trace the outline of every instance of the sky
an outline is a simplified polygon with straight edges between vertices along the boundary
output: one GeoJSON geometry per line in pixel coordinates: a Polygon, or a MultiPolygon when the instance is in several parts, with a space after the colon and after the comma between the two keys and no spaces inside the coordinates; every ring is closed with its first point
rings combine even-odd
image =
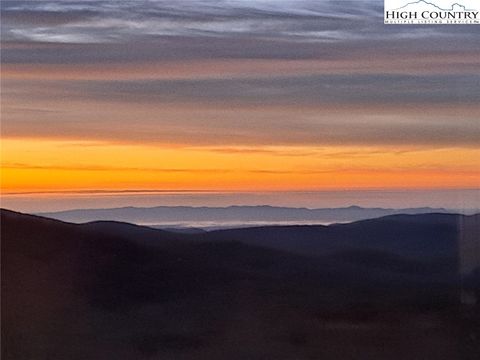
{"type": "MultiPolygon", "coordinates": [[[[439,26],[413,25],[383,25],[383,1],[273,0],[153,1],[1,1],[1,167],[1,186],[4,205],[20,209],[30,200],[29,210],[62,199],[65,208],[65,194],[95,197],[106,192],[120,196],[145,191],[158,194],[163,192],[196,193],[208,203],[207,193],[277,193],[292,206],[301,199],[291,194],[302,192],[401,191],[414,202],[419,191],[435,191],[435,202],[425,197],[424,204],[448,202],[453,191],[458,191],[456,199],[472,202],[480,187],[480,27],[472,25],[439,26]]],[[[229,203],[241,201],[232,196],[229,203]]],[[[68,200],[73,208],[76,200],[68,200]]]]}

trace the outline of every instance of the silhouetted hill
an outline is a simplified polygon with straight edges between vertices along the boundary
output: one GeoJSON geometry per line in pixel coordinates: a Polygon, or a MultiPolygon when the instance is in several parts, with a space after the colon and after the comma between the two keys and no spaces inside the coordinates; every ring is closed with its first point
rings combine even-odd
{"type": "MultiPolygon", "coordinates": [[[[480,226],[479,215],[468,216],[449,214],[422,214],[418,215],[396,215],[345,224],[336,224],[328,226],[286,226],[260,227],[213,231],[200,236],[206,239],[213,240],[221,240],[226,239],[245,242],[249,244],[269,247],[307,255],[323,255],[337,251],[351,249],[365,249],[389,252],[408,257],[422,259],[434,257],[452,257],[457,258],[458,244],[461,234],[479,234],[480,226]]],[[[473,236],[472,241],[478,240],[478,236],[473,236]]]]}
{"type": "MultiPolygon", "coordinates": [[[[478,354],[478,344],[468,339],[477,324],[477,315],[466,318],[458,312],[459,283],[457,254],[459,234],[469,233],[468,239],[478,239],[477,217],[438,214],[415,216],[395,216],[349,224],[329,226],[270,227],[187,234],[174,233],[119,222],[96,222],[78,225],[1,209],[2,311],[2,359],[64,358],[69,359],[102,358],[129,359],[157,358],[194,359],[245,359],[270,358],[283,359],[336,358],[355,359],[359,352],[369,359],[402,359],[406,358],[439,359],[464,359],[463,354],[478,354]]],[[[477,273],[473,272],[465,281],[470,290],[476,291],[477,273]]]]}

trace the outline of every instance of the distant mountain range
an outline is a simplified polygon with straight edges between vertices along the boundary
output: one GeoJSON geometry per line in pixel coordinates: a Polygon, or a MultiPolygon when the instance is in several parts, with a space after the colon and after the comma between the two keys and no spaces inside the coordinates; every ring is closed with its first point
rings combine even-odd
{"type": "Polygon", "coordinates": [[[79,223],[99,220],[120,221],[146,225],[156,225],[160,227],[194,227],[212,229],[226,227],[240,227],[244,225],[301,224],[326,224],[340,222],[349,222],[397,214],[447,213],[452,212],[443,208],[432,208],[428,207],[397,209],[373,208],[365,208],[354,206],[339,208],[322,208],[316,209],[266,206],[241,206],[219,207],[158,206],[149,208],[135,207],[129,207],[105,209],[84,209],[45,213],[40,213],[40,215],[64,221],[79,223]]]}
{"type": "Polygon", "coordinates": [[[475,358],[480,352],[480,343],[472,341],[480,323],[480,308],[470,308],[468,317],[459,315],[460,285],[476,296],[480,295],[480,259],[474,254],[469,258],[478,261],[468,274],[459,275],[464,250],[470,254],[480,243],[480,215],[433,214],[395,215],[351,223],[326,226],[275,226],[225,230],[184,234],[113,221],[97,221],[84,224],[73,224],[47,218],[1,210],[2,359],[62,358],[67,359],[104,358],[127,359],[170,358],[193,359],[255,359],[259,358],[280,359],[337,358],[354,359],[359,353],[369,359],[389,358],[395,360],[408,358],[445,359],[475,358]]]}

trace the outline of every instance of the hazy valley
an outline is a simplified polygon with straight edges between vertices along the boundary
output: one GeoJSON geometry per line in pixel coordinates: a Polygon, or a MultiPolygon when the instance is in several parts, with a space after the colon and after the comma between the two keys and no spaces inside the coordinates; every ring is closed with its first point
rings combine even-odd
{"type": "MultiPolygon", "coordinates": [[[[140,225],[146,225],[166,229],[179,229],[198,228],[206,230],[213,230],[227,228],[252,227],[275,225],[326,225],[334,223],[344,223],[397,214],[450,213],[459,213],[459,210],[450,210],[442,208],[421,207],[415,208],[369,208],[354,206],[339,208],[318,208],[262,206],[194,207],[190,206],[158,206],[154,207],[130,207],[95,209],[84,209],[38,213],[38,215],[70,222],[79,223],[102,220],[128,222],[140,225]]],[[[463,210],[462,213],[469,214],[474,214],[476,210],[463,210]]]]}

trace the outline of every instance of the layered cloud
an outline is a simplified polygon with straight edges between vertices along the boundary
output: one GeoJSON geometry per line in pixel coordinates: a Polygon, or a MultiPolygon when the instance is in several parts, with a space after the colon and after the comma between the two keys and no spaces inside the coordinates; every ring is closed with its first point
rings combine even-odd
{"type": "Polygon", "coordinates": [[[115,187],[237,188],[276,187],[289,188],[315,188],[319,186],[403,186],[402,173],[410,186],[427,186],[437,179],[432,186],[471,187],[478,183],[478,161],[480,130],[480,31],[478,26],[383,25],[383,0],[359,1],[295,0],[139,1],[2,1],[2,137],[16,144],[4,157],[11,190],[36,187],[29,179],[40,173],[44,188],[94,186],[115,187]],[[70,150],[62,148],[61,142],[89,144],[70,150]],[[165,160],[183,158],[182,166],[164,164],[165,160]],[[103,148],[109,148],[102,161],[97,159],[103,148]],[[421,163],[412,151],[424,151],[421,163]],[[111,166],[112,161],[124,160],[123,166],[111,166]],[[38,150],[44,157],[37,159],[31,154],[38,150]],[[330,182],[335,172],[342,181],[330,182]],[[202,157],[190,150],[202,148],[202,157]],[[55,145],[44,148],[43,143],[52,141],[55,145]],[[80,162],[71,161],[81,152],[80,162]],[[52,171],[60,174],[57,180],[51,176],[52,171]],[[357,168],[360,159],[365,165],[357,168]]]}

